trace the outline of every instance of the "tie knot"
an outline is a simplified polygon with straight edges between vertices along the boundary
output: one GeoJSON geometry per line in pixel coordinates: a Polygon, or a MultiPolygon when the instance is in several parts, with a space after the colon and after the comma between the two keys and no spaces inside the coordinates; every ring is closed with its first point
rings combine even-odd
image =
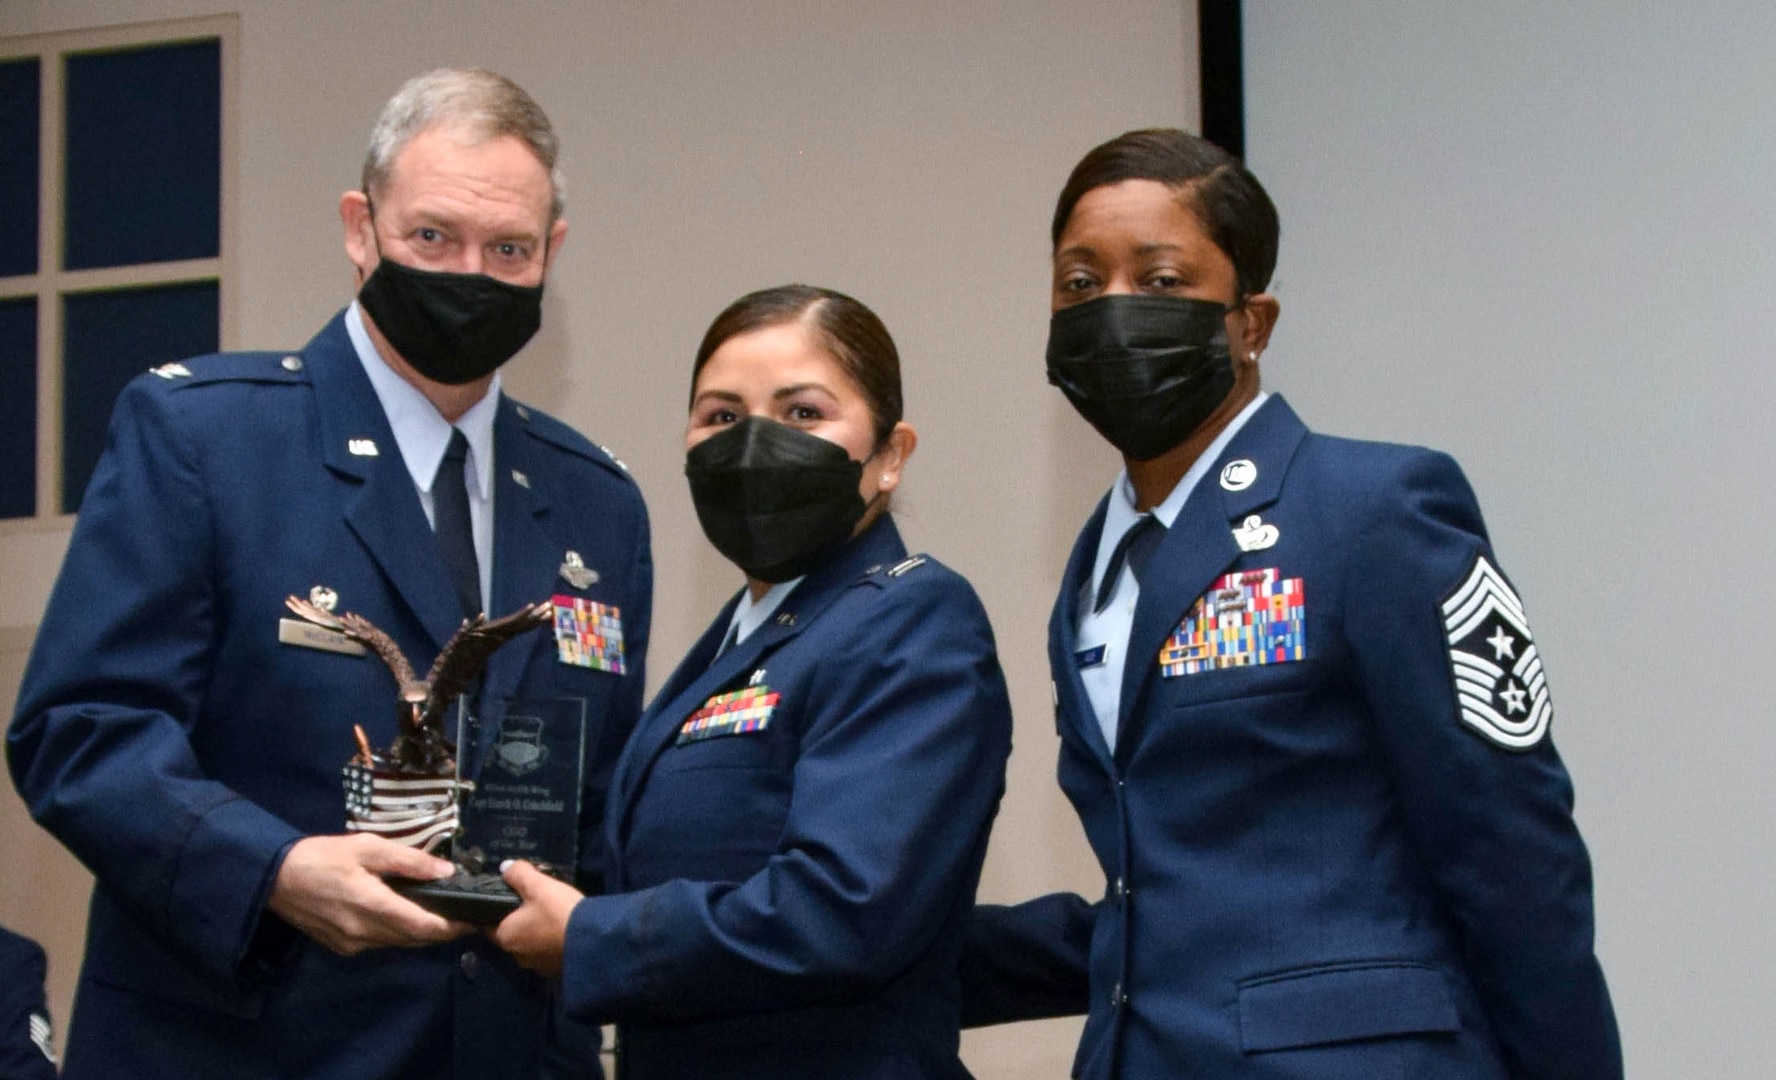
{"type": "Polygon", "coordinates": [[[1115,591],[1123,566],[1127,565],[1138,587],[1147,563],[1163,538],[1166,526],[1150,513],[1141,516],[1122,536],[1113,550],[1100,583],[1094,606],[1094,612],[1101,612],[1107,607],[1115,591]]]}
{"type": "Polygon", "coordinates": [[[445,450],[443,460],[448,462],[463,463],[466,459],[468,448],[466,437],[461,430],[453,427],[451,437],[445,450]]]}

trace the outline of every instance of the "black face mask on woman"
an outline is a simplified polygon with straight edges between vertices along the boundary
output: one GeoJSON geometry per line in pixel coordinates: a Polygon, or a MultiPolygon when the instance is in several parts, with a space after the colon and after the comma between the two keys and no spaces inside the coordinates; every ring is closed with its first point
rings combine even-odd
{"type": "Polygon", "coordinates": [[[1048,381],[1060,389],[1078,412],[1127,457],[1138,461],[1151,460],[1187,439],[1225,399],[1236,382],[1225,329],[1226,306],[1210,301],[1159,296],[1109,295],[1054,312],[1046,354],[1048,381]]]}
{"type": "Polygon", "coordinates": [[[483,274],[428,271],[404,265],[383,257],[359,289],[358,301],[393,348],[426,379],[449,385],[462,385],[487,376],[512,357],[535,334],[540,325],[541,285],[527,287],[510,284],[483,274]]]}
{"type": "Polygon", "coordinates": [[[863,466],[837,444],[765,418],[746,417],[690,449],[685,469],[698,518],[711,544],[753,578],[776,584],[804,575],[821,565],[848,540],[867,507],[859,493],[863,466]]]}

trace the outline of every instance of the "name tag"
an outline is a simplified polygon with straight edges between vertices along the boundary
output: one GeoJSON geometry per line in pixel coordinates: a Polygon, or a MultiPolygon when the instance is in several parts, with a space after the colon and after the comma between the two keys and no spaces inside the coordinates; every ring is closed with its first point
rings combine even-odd
{"type": "Polygon", "coordinates": [[[618,607],[579,597],[558,594],[551,598],[554,614],[554,633],[560,663],[621,675],[626,673],[623,631],[618,607]]]}
{"type": "Polygon", "coordinates": [[[279,643],[358,657],[366,655],[367,650],[365,646],[341,633],[297,619],[281,618],[279,622],[279,643]]]}
{"type": "Polygon", "coordinates": [[[1105,661],[1108,646],[1101,644],[1091,648],[1076,651],[1073,656],[1076,667],[1082,670],[1102,665],[1105,661]]]}

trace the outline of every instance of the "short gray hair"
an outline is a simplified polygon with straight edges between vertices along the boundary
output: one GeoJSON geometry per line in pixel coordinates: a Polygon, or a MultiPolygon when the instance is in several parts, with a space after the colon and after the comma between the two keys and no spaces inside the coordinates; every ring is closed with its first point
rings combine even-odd
{"type": "Polygon", "coordinates": [[[522,88],[502,75],[480,68],[438,68],[416,76],[405,83],[385,105],[373,129],[363,167],[362,184],[365,193],[373,197],[386,189],[395,158],[414,137],[436,124],[464,125],[474,138],[482,141],[513,135],[525,143],[549,173],[552,193],[550,223],[559,218],[564,208],[564,182],[558,166],[558,142],[550,121],[539,105],[522,88]]]}

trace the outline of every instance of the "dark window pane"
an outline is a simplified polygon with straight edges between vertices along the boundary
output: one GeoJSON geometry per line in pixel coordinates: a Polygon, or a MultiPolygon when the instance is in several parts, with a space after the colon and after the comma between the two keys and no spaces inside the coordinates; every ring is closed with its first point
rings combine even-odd
{"type": "Polygon", "coordinates": [[[62,435],[62,511],[75,512],[101,452],[113,403],[124,385],[150,367],[215,350],[218,345],[218,284],[213,281],[67,295],[64,300],[62,435]]]}
{"type": "Polygon", "coordinates": [[[37,271],[37,250],[39,235],[40,87],[39,60],[33,58],[0,63],[0,276],[31,274],[37,271]]]}
{"type": "Polygon", "coordinates": [[[120,51],[69,55],[66,64],[65,267],[75,269],[217,256],[219,249],[220,117],[220,44],[214,40],[120,51]]]}
{"type": "Polygon", "coordinates": [[[37,332],[35,297],[0,301],[0,518],[29,517],[35,515],[36,477],[37,332]]]}

